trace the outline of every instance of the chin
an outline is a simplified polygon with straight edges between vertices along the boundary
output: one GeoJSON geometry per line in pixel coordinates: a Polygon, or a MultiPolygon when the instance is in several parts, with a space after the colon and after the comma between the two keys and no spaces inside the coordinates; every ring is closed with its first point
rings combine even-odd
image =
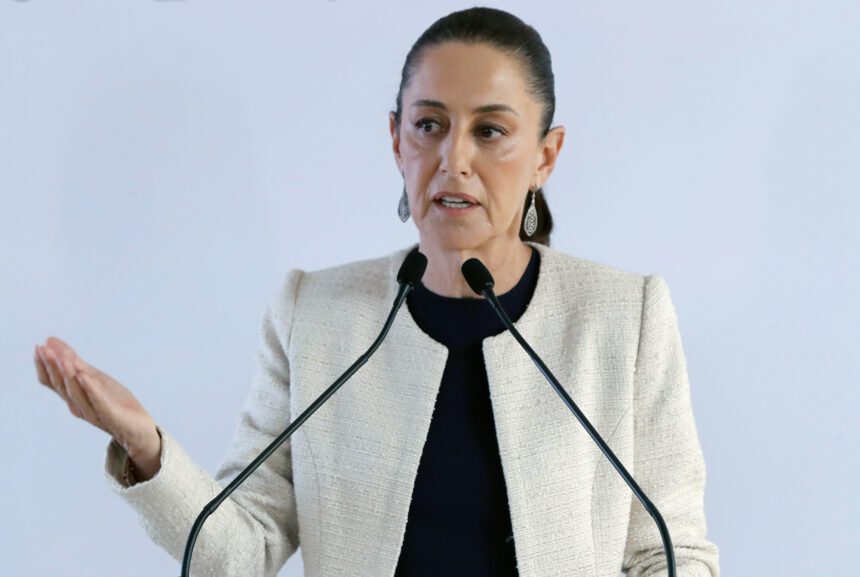
{"type": "Polygon", "coordinates": [[[437,231],[421,235],[421,245],[427,245],[428,244],[443,250],[470,250],[478,247],[485,243],[488,239],[485,235],[481,235],[472,230],[453,230],[437,231]]]}

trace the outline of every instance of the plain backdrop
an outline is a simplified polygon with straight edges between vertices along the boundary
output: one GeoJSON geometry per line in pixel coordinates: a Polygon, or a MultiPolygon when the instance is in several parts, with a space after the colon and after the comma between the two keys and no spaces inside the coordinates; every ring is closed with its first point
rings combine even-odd
{"type": "MultiPolygon", "coordinates": [[[[413,42],[435,20],[469,2],[225,1],[0,1],[0,365],[3,369],[0,574],[26,576],[179,575],[179,564],[146,537],[133,510],[109,491],[102,471],[107,434],[71,416],[63,402],[35,379],[32,348],[52,334],[66,340],[86,359],[128,386],[203,468],[213,473],[228,444],[252,376],[260,319],[267,299],[290,268],[316,269],[388,253],[417,241],[416,229],[395,215],[402,182],[392,155],[388,127],[404,58],[413,42]]],[[[538,28],[552,54],[557,83],[557,123],[567,127],[566,145],[545,190],[557,224],[552,247],[627,270],[665,276],[675,304],[687,359],[696,421],[707,465],[706,506],[709,538],[719,546],[724,575],[846,575],[856,570],[858,531],[858,329],[860,177],[860,3],[848,1],[566,2],[532,0],[496,3],[538,28]]],[[[280,575],[302,575],[301,552],[291,558],[280,575]]]]}

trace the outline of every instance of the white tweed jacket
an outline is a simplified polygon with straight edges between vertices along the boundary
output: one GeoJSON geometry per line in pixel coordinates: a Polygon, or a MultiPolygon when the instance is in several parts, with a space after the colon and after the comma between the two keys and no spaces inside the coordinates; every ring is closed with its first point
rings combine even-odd
{"type": "MultiPolygon", "coordinates": [[[[274,576],[299,546],[307,577],[393,577],[403,540],[413,487],[447,356],[447,348],[421,332],[404,305],[377,353],[209,518],[198,537],[191,568],[194,576],[274,576]]],[[[666,282],[658,274],[639,275],[531,243],[542,257],[535,292],[516,325],[663,515],[672,537],[679,577],[719,577],[718,548],[707,539],[704,506],[705,466],[692,411],[687,371],[675,312],[666,282]]],[[[149,537],[180,561],[192,523],[202,508],[372,344],[397,294],[396,272],[411,246],[382,257],[315,271],[290,270],[264,310],[256,371],[231,444],[214,477],[197,465],[163,427],[161,471],[151,480],[127,487],[120,479],[127,455],[114,440],[106,447],[105,472],[110,487],[136,510],[149,537]]],[[[482,341],[490,393],[508,498],[520,577],[616,577],[622,571],[631,577],[667,575],[662,543],[655,523],[509,332],[482,341]]]]}

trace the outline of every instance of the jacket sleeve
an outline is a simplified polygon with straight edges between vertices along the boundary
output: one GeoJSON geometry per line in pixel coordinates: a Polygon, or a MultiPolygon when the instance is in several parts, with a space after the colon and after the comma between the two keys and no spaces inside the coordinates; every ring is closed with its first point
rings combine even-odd
{"type": "MultiPolygon", "coordinates": [[[[240,413],[232,442],[214,477],[196,465],[169,432],[158,426],[162,439],[161,468],[153,478],[128,487],[121,478],[128,455],[113,439],[106,451],[105,472],[110,488],[136,510],[146,534],[181,564],[190,530],[201,509],[290,424],[290,403],[289,372],[287,354],[293,308],[302,271],[294,269],[288,273],[268,304],[262,317],[261,340],[250,392],[240,413]]],[[[292,473],[291,442],[288,438],[203,524],[192,554],[191,575],[211,577],[244,575],[262,577],[274,576],[299,546],[297,515],[292,473]]]]}
{"type": "MultiPolygon", "coordinates": [[[[667,284],[661,276],[652,274],[645,276],[640,339],[634,378],[634,431],[635,439],[633,476],[645,494],[661,513],[672,539],[678,577],[719,577],[718,548],[706,538],[706,524],[704,508],[705,465],[693,416],[687,370],[675,311],[667,284]]],[[[657,524],[634,495],[631,505],[622,569],[628,577],[662,577],[668,575],[665,553],[657,524]]]]}

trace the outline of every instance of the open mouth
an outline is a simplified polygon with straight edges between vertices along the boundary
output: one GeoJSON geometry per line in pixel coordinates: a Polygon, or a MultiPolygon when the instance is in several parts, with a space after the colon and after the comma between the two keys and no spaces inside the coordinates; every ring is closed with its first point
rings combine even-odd
{"type": "Polygon", "coordinates": [[[436,202],[444,207],[451,208],[467,208],[475,204],[462,199],[450,197],[444,197],[434,202],[436,202]]]}

